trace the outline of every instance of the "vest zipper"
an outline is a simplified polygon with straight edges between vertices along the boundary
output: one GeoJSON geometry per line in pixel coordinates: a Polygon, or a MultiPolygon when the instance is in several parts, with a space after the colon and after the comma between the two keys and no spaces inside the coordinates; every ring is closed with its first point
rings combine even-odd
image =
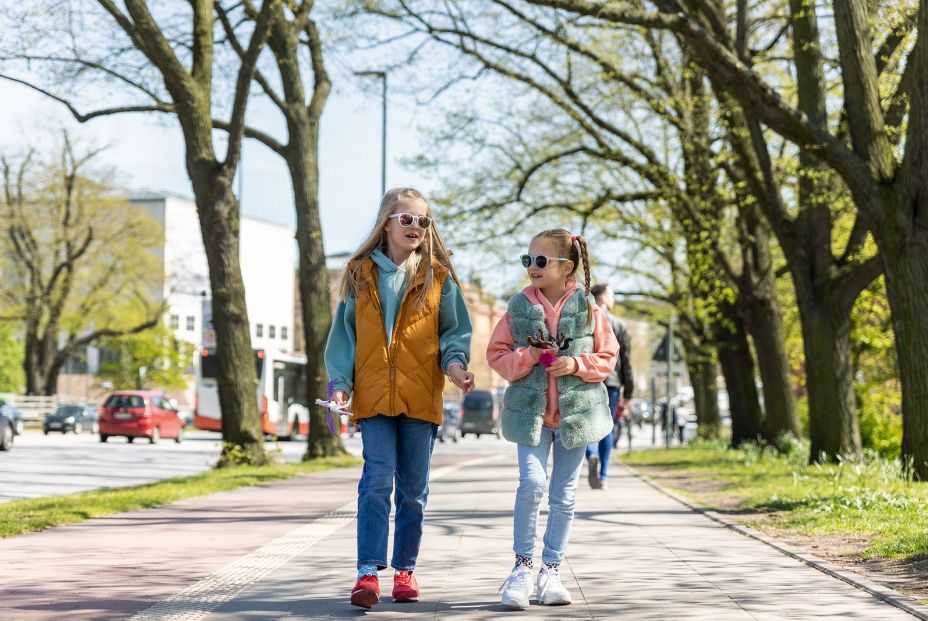
{"type": "MultiPolygon", "coordinates": [[[[388,359],[390,366],[391,392],[390,395],[390,408],[391,412],[395,412],[395,398],[397,390],[396,383],[396,360],[397,338],[399,329],[405,316],[406,304],[407,297],[411,288],[407,282],[399,308],[399,312],[394,325],[390,345],[388,352],[388,359]]],[[[412,285],[415,286],[415,274],[412,285]]]]}
{"type": "MultiPolygon", "coordinates": [[[[386,334],[385,317],[381,305],[381,301],[379,295],[377,283],[371,283],[370,286],[372,298],[374,299],[374,304],[381,319],[380,324],[384,332],[384,341],[386,344],[387,332],[386,334]]],[[[395,366],[390,352],[391,348],[387,347],[387,356],[390,367],[390,373],[391,387],[395,382],[395,366]]],[[[393,397],[391,390],[390,405],[390,410],[393,411],[393,397]]],[[[379,275],[375,272],[379,282],[379,275]]],[[[396,339],[391,339],[391,346],[393,341],[396,339]]],[[[395,333],[395,325],[394,330],[395,333]]]]}
{"type": "MultiPolygon", "coordinates": [[[[406,300],[408,296],[410,289],[415,286],[418,272],[412,276],[412,287],[409,282],[409,276],[407,273],[407,284],[404,288],[403,296],[400,302],[399,312],[393,327],[391,335],[390,345],[387,349],[387,356],[389,367],[389,375],[391,385],[389,403],[389,408],[391,412],[395,412],[396,376],[396,362],[395,357],[397,345],[397,334],[405,315],[406,300]]],[[[386,342],[386,333],[385,318],[381,307],[379,295],[376,284],[371,283],[372,292],[376,303],[376,307],[381,319],[380,323],[384,330],[384,337],[386,342]]],[[[379,282],[379,274],[377,274],[377,279],[379,282]]]]}
{"type": "MultiPolygon", "coordinates": [[[[391,385],[389,404],[391,413],[395,410],[396,380],[396,353],[399,329],[405,317],[406,301],[411,290],[423,285],[417,282],[419,274],[418,270],[412,276],[410,285],[410,278],[407,273],[407,285],[404,289],[403,296],[400,303],[399,312],[393,328],[390,345],[387,349],[387,357],[389,365],[389,374],[391,385]]],[[[380,325],[383,326],[385,342],[387,336],[386,332],[385,319],[381,306],[378,288],[379,274],[375,265],[375,272],[378,283],[370,283],[372,295],[375,301],[375,305],[381,319],[380,325]]]]}

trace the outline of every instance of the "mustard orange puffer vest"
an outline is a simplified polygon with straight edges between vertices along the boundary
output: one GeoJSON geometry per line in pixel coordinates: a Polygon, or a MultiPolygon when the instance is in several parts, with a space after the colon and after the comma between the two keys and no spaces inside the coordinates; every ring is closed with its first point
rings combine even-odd
{"type": "Polygon", "coordinates": [[[396,320],[389,349],[378,291],[378,272],[376,264],[369,258],[362,262],[359,273],[362,284],[357,293],[355,311],[356,346],[352,408],[355,419],[369,418],[380,414],[391,416],[402,414],[439,425],[442,421],[444,375],[440,367],[438,322],[441,291],[449,270],[433,261],[433,281],[425,304],[415,309],[415,303],[425,279],[425,264],[421,263],[415,276],[408,281],[396,320]]]}

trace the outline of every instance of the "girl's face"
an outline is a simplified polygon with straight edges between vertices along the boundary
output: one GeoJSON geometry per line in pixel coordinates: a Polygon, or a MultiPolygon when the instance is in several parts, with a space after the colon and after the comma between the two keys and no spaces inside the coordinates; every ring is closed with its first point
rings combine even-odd
{"type": "Polygon", "coordinates": [[[556,288],[564,285],[573,268],[573,261],[558,261],[553,259],[562,258],[555,241],[549,238],[537,238],[529,245],[528,254],[535,256],[542,255],[548,257],[546,268],[539,268],[534,260],[527,269],[532,284],[541,289],[556,288]]]}
{"type": "MultiPolygon", "coordinates": [[[[423,243],[427,231],[419,227],[419,217],[425,217],[429,216],[427,203],[420,198],[405,198],[399,200],[393,212],[394,216],[401,214],[411,214],[413,222],[411,226],[405,227],[401,225],[401,220],[408,220],[404,217],[390,217],[385,227],[387,235],[389,247],[397,251],[413,252],[423,243]]],[[[433,225],[430,222],[429,227],[433,225]]]]}

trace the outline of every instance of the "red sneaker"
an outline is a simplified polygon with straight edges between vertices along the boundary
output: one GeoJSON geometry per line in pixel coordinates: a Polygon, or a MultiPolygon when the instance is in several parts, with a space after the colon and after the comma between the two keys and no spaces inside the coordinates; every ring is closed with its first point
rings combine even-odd
{"type": "Polygon", "coordinates": [[[360,577],[357,581],[351,593],[350,603],[355,606],[369,609],[380,600],[380,594],[379,581],[377,575],[369,575],[367,574],[360,577]]]}
{"type": "Polygon", "coordinates": [[[416,579],[411,571],[397,571],[394,575],[394,585],[392,593],[393,601],[398,603],[407,602],[418,602],[420,591],[416,579]]]}

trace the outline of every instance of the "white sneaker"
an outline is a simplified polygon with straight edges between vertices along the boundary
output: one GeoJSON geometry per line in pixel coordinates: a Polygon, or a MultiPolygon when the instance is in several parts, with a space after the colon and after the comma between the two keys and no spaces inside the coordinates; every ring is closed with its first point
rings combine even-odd
{"type": "Polygon", "coordinates": [[[498,593],[501,593],[501,604],[509,608],[523,610],[528,607],[532,591],[532,573],[531,569],[523,565],[519,565],[513,569],[510,575],[500,588],[498,593]]]}
{"type": "Polygon", "coordinates": [[[558,570],[543,567],[539,573],[537,579],[537,594],[536,598],[542,605],[565,605],[573,603],[569,592],[563,585],[560,580],[558,570]]]}

